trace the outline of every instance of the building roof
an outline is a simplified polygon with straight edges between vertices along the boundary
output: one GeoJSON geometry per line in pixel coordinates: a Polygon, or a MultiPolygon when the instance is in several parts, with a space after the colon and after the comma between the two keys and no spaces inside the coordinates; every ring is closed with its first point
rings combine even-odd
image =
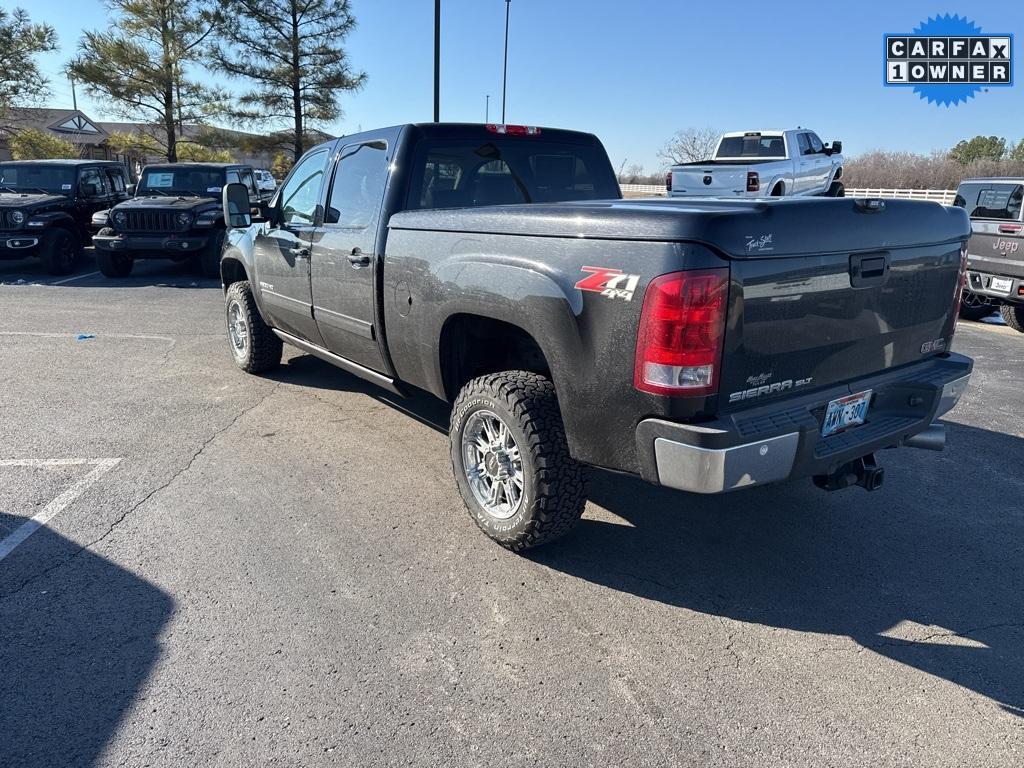
{"type": "Polygon", "coordinates": [[[12,128],[34,128],[48,131],[75,144],[82,145],[100,145],[110,136],[100,123],[94,121],[79,110],[71,109],[27,108],[10,108],[5,123],[12,128]]]}
{"type": "Polygon", "coordinates": [[[38,164],[76,166],[91,166],[100,165],[121,166],[125,165],[120,161],[114,160],[82,159],[72,158],[70,159],[40,159],[20,160],[0,161],[0,165],[11,165],[38,164]]]}

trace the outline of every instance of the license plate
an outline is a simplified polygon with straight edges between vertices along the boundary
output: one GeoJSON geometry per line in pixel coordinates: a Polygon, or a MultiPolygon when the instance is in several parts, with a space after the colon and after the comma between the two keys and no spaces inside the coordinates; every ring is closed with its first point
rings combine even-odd
{"type": "Polygon", "coordinates": [[[827,407],[821,432],[824,438],[842,431],[850,427],[864,424],[872,393],[871,389],[831,401],[827,407]]]}
{"type": "Polygon", "coordinates": [[[997,278],[993,277],[991,281],[990,288],[993,292],[1009,293],[1012,287],[1012,279],[997,278]]]}

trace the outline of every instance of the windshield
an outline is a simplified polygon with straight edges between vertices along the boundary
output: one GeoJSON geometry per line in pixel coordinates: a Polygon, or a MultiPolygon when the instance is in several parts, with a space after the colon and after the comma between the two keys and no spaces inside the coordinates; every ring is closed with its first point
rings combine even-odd
{"type": "Polygon", "coordinates": [[[987,182],[968,182],[961,184],[953,205],[965,208],[972,218],[982,218],[1020,220],[1022,204],[1024,197],[1024,185],[1011,183],[1002,184],[987,182]]]}
{"type": "Polygon", "coordinates": [[[782,158],[786,156],[783,136],[779,134],[768,135],[757,134],[751,135],[727,137],[723,138],[717,152],[716,157],[721,159],[740,158],[782,158]]]}
{"type": "Polygon", "coordinates": [[[620,198],[620,191],[607,157],[599,146],[551,142],[540,139],[505,139],[496,137],[482,142],[469,140],[424,140],[417,146],[407,208],[416,209],[484,206],[490,205],[553,202],[620,198]]]}
{"type": "Polygon", "coordinates": [[[6,165],[0,166],[0,186],[16,191],[37,192],[43,191],[64,194],[72,192],[75,181],[75,169],[71,167],[27,164],[23,165],[6,165]]]}
{"type": "Polygon", "coordinates": [[[199,195],[220,194],[224,181],[224,170],[219,168],[162,168],[144,169],[136,191],[137,196],[153,195],[190,194],[199,195]]]}

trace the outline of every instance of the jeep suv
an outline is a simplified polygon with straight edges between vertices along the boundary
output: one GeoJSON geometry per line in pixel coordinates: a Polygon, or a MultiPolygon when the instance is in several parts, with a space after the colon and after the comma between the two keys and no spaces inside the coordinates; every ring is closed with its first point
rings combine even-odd
{"type": "Polygon", "coordinates": [[[60,275],[71,273],[81,258],[83,247],[90,241],[90,225],[93,214],[127,199],[126,170],[120,162],[88,160],[32,160],[0,162],[0,259],[20,259],[31,256],[39,256],[49,274],[60,275]]]}
{"type": "Polygon", "coordinates": [[[219,277],[219,262],[225,236],[222,208],[221,191],[226,184],[239,183],[246,185],[252,206],[259,205],[259,193],[252,167],[243,165],[208,163],[175,163],[146,166],[141,174],[134,197],[94,217],[94,224],[103,228],[93,237],[99,269],[106,277],[125,277],[131,273],[135,260],[156,258],[198,262],[204,276],[219,277]]]}
{"type": "Polygon", "coordinates": [[[960,311],[965,319],[978,320],[998,309],[1009,327],[1024,333],[1024,204],[1024,178],[976,178],[962,180],[954,204],[966,209],[971,218],[972,236],[968,244],[967,278],[960,311]]]}

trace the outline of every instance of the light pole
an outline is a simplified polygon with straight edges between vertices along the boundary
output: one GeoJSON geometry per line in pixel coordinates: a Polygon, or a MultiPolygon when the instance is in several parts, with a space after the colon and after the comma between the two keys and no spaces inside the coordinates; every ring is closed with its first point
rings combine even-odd
{"type": "Polygon", "coordinates": [[[440,34],[441,12],[441,0],[435,0],[434,15],[434,94],[433,117],[434,122],[439,122],[440,112],[440,34]]]}
{"type": "Polygon", "coordinates": [[[507,78],[508,42],[509,22],[510,0],[505,0],[506,4],[505,42],[504,47],[503,91],[502,94],[502,123],[505,123],[506,94],[507,78]]]}
{"type": "Polygon", "coordinates": [[[489,103],[490,95],[488,94],[486,95],[485,110],[485,123],[489,123],[489,103]]]}

